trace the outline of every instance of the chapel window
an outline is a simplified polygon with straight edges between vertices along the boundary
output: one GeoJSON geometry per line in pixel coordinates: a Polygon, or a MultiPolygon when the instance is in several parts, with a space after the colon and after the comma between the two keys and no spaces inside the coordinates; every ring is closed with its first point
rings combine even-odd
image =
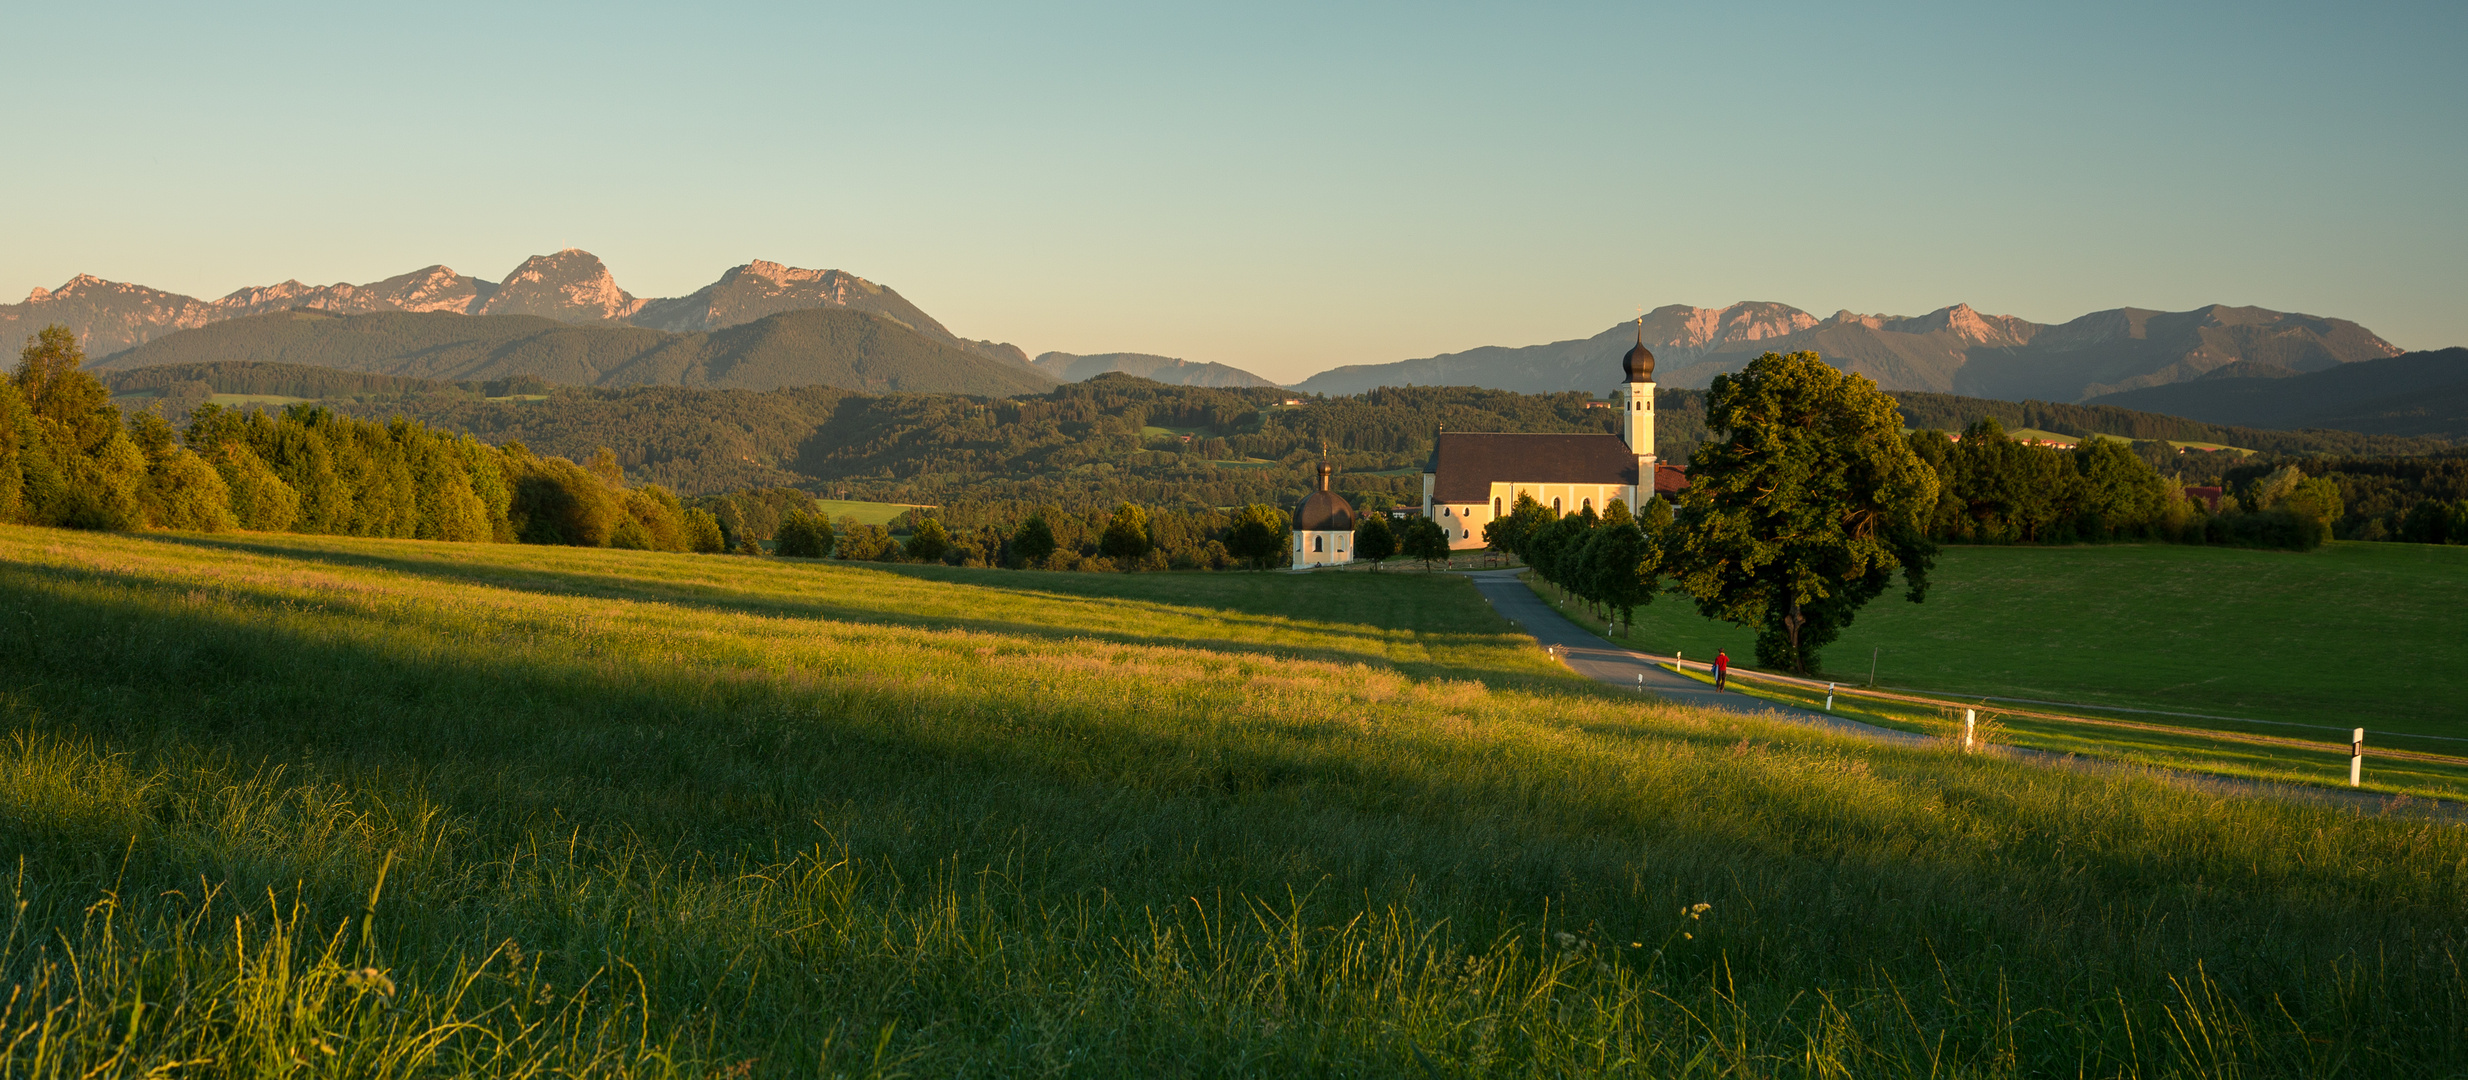
{"type": "Polygon", "coordinates": [[[1501,514],[1502,499],[1496,495],[1493,500],[1492,512],[1492,516],[1496,518],[1501,514]]]}
{"type": "Polygon", "coordinates": [[[1324,538],[1314,537],[1312,540],[1312,551],[1316,553],[1323,551],[1324,538]]]}

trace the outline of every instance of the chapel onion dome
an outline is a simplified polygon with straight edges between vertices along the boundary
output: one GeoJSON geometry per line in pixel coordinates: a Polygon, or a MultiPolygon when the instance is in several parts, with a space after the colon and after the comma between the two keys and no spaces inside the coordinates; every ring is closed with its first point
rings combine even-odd
{"type": "Polygon", "coordinates": [[[1623,364],[1625,372],[1625,381],[1629,383],[1652,382],[1655,368],[1655,358],[1640,340],[1624,355],[1623,364]]]}
{"type": "Polygon", "coordinates": [[[1352,532],[1355,528],[1355,512],[1348,502],[1330,490],[1331,466],[1324,462],[1318,467],[1318,488],[1305,499],[1295,515],[1294,530],[1298,532],[1352,532]]]}

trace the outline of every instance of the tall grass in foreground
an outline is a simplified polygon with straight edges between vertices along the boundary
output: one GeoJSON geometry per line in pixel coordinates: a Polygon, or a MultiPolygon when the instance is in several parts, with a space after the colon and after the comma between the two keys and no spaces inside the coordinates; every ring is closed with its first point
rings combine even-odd
{"type": "Polygon", "coordinates": [[[1053,1075],[2436,1076],[2468,1072],[2468,844],[2459,828],[2205,797],[2149,783],[1859,744],[1761,722],[1659,707],[1563,675],[1505,631],[1462,581],[1411,575],[1022,575],[302,538],[99,537],[0,528],[0,838],[11,907],[0,956],[0,1070],[13,1075],[1053,1075]]]}

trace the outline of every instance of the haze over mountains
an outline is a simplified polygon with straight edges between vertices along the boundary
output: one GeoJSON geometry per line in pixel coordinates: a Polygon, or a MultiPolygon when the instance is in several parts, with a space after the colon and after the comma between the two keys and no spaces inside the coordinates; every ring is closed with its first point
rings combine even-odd
{"type": "MultiPolygon", "coordinates": [[[[1239,368],[1134,352],[1028,355],[1014,344],[960,338],[893,289],[849,273],[750,260],[687,296],[645,299],[626,292],[596,255],[571,249],[529,258],[495,283],[435,265],[373,283],[312,286],[296,281],[238,290],[213,302],[85,275],[0,309],[0,340],[19,341],[43,325],[65,324],[84,339],[89,355],[117,370],[148,363],[272,360],[431,378],[488,378],[522,374],[578,385],[641,385],[659,379],[705,380],[683,385],[830,385],[875,392],[899,388],[999,395],[1118,372],[1175,384],[1223,387],[1270,386],[1274,382],[1239,368]],[[357,317],[408,316],[519,321],[446,330],[438,323],[377,322],[267,326],[172,343],[218,324],[298,310],[357,317]],[[783,316],[812,311],[856,312],[882,321],[886,330],[840,320],[791,320],[760,334],[711,336],[783,316]],[[903,373],[888,366],[888,356],[912,357],[923,367],[903,373]],[[690,344],[641,335],[705,335],[690,344]],[[795,358],[786,350],[807,345],[826,351],[795,358]]],[[[2400,350],[2355,322],[2248,307],[2213,306],[2180,313],[2120,307],[2054,325],[1979,312],[1961,303],[1916,317],[1838,313],[1825,318],[1775,302],[1741,302],[1717,309],[1670,304],[1644,316],[1642,337],[1658,355],[1660,383],[1699,389],[1765,351],[1810,350],[1891,390],[2071,402],[2228,377],[2295,376],[2398,355],[2400,350]]],[[[1607,391],[1613,364],[1639,330],[1625,321],[1591,337],[1523,347],[1487,347],[1419,359],[1335,368],[1297,383],[1300,390],[1343,396],[1386,385],[1466,385],[1528,392],[1607,391]]]]}
{"type": "MultiPolygon", "coordinates": [[[[2010,400],[2080,401],[2098,395],[2191,380],[2231,363],[2248,362],[2299,373],[2399,354],[2400,350],[2352,321],[2219,305],[2177,314],[2129,308],[2096,312],[2056,326],[1982,313],[1960,304],[1914,318],[1842,312],[1824,319],[1777,302],[1743,302],[1718,309],[1668,305],[1644,316],[1642,337],[1658,358],[1658,382],[1672,387],[1703,388],[1717,375],[1738,370],[1763,351],[1814,350],[1837,366],[1868,376],[1888,390],[1917,390],[2010,400]]],[[[1626,321],[1589,338],[1519,348],[1488,347],[1397,363],[1340,367],[1304,380],[1297,389],[1328,394],[1352,393],[1382,385],[1473,385],[1530,392],[1605,391],[1616,379],[1605,358],[1619,356],[1640,330],[1626,321]]]]}

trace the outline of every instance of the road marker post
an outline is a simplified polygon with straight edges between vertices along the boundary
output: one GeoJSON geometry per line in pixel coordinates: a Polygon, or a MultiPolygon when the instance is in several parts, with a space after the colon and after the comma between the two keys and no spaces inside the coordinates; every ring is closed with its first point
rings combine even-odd
{"type": "Polygon", "coordinates": [[[2350,786],[2361,787],[2362,748],[2366,729],[2360,728],[2353,729],[2352,740],[2350,770],[2350,786]]]}
{"type": "Polygon", "coordinates": [[[1964,748],[1969,751],[1975,747],[1976,709],[1965,709],[1964,748]]]}
{"type": "Polygon", "coordinates": [[[1824,710],[1830,713],[1833,709],[1836,684],[1830,683],[1829,684],[1824,710]]]}

